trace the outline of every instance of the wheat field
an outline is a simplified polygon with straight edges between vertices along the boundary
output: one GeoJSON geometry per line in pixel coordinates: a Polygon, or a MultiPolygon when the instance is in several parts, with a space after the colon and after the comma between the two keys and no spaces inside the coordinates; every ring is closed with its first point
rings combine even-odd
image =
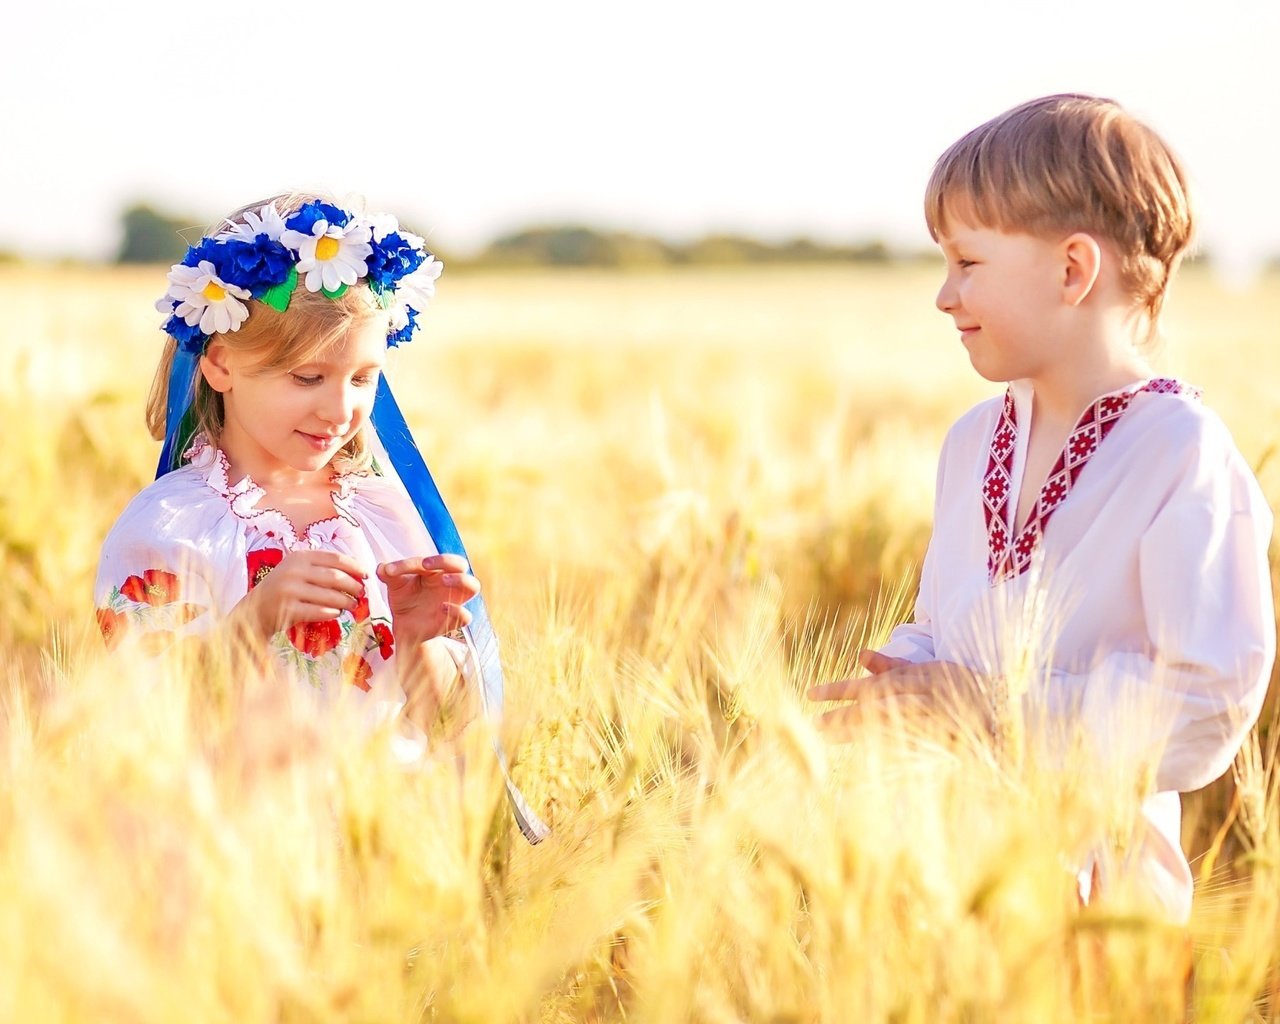
{"type": "MultiPolygon", "coordinates": [[[[1276,778],[1276,694],[1231,775],[1185,800],[1184,841],[1199,881],[1190,932],[1151,919],[1119,899],[1079,910],[1063,856],[1133,813],[1134,801],[1083,764],[1051,772],[1025,749],[994,760],[983,745],[888,721],[852,745],[828,746],[815,732],[803,687],[854,672],[854,653],[907,616],[928,532],[936,454],[948,423],[994,388],[974,376],[947,320],[932,308],[937,268],[917,266],[445,274],[420,339],[391,357],[394,387],[466,541],[503,645],[509,708],[502,731],[518,782],[555,831],[535,848],[514,833],[483,726],[467,735],[465,772],[444,761],[412,775],[387,767],[374,744],[328,735],[296,717],[269,686],[218,665],[108,660],[94,631],[90,593],[100,540],[128,499],[151,478],[158,447],[146,437],[140,412],[161,341],[152,305],[164,271],[0,266],[5,374],[0,379],[0,650],[6,655],[0,705],[0,1019],[19,1021],[1013,1021],[1280,1020],[1280,798],[1276,778]]],[[[1270,383],[1280,275],[1233,292],[1192,266],[1171,297],[1159,369],[1196,382],[1233,431],[1274,506],[1280,498],[1280,392],[1270,383]]]]}

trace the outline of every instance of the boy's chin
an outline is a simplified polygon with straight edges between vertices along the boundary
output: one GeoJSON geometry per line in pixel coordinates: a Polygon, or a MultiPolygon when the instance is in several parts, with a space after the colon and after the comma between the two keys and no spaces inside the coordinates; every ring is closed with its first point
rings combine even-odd
{"type": "Polygon", "coordinates": [[[971,354],[970,359],[971,365],[975,372],[984,379],[992,383],[997,383],[1008,384],[1013,378],[1009,374],[1001,372],[999,368],[982,365],[980,361],[974,359],[971,354]]]}

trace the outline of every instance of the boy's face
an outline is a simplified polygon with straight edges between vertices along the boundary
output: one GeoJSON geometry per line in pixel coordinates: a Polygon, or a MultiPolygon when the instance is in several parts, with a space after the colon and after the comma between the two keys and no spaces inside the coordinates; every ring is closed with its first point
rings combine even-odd
{"type": "Polygon", "coordinates": [[[263,367],[248,356],[222,348],[205,356],[205,374],[211,386],[223,394],[224,428],[220,444],[237,472],[248,472],[260,483],[283,472],[303,473],[322,472],[346,442],[350,440],[369,417],[386,351],[386,321],[376,318],[347,332],[326,350],[305,365],[282,368],[263,367]]]}
{"type": "Polygon", "coordinates": [[[1000,382],[1041,376],[1070,350],[1056,339],[1057,315],[1062,309],[1062,268],[1058,244],[1030,235],[1009,233],[953,219],[937,236],[947,263],[946,277],[935,301],[939,309],[953,318],[976,371],[986,379],[1000,382]]]}

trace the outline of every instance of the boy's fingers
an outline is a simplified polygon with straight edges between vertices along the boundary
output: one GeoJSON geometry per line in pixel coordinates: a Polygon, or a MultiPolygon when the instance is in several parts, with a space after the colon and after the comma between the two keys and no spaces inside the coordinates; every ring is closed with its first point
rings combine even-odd
{"type": "Polygon", "coordinates": [[[926,673],[917,670],[912,666],[896,670],[867,677],[842,680],[813,687],[808,692],[809,699],[816,701],[845,700],[855,700],[867,701],[894,696],[929,695],[938,683],[926,673]]]}
{"type": "Polygon", "coordinates": [[[875,674],[881,673],[906,664],[905,659],[889,657],[875,650],[869,649],[863,649],[857,656],[858,663],[869,672],[875,674]]]}
{"type": "Polygon", "coordinates": [[[846,679],[812,687],[807,692],[808,699],[819,702],[824,701],[853,699],[860,695],[859,691],[863,689],[861,680],[846,679]]]}

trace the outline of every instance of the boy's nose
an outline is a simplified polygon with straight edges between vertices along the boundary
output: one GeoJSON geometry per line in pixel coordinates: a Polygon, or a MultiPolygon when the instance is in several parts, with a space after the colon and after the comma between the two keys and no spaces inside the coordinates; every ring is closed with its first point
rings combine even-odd
{"type": "Polygon", "coordinates": [[[956,294],[949,277],[943,283],[938,292],[935,299],[935,304],[938,309],[945,313],[951,312],[956,307],[956,294]]]}

